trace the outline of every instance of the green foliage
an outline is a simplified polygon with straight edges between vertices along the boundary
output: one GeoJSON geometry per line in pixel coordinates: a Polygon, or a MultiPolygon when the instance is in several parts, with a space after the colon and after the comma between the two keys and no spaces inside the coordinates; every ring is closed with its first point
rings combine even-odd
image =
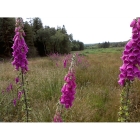
{"type": "MultiPolygon", "coordinates": [[[[29,51],[27,55],[29,57],[42,56],[46,56],[55,53],[63,54],[67,54],[70,53],[71,49],[74,50],[83,50],[84,48],[84,44],[81,42],[77,41],[73,41],[73,35],[71,34],[67,34],[67,31],[64,25],[62,27],[57,27],[57,29],[53,28],[55,27],[50,28],[49,26],[43,26],[41,19],[37,17],[38,18],[30,18],[29,24],[27,21],[24,24],[24,29],[26,36],[25,35],[25,40],[29,48],[29,51]]],[[[5,56],[11,56],[12,49],[11,48],[13,44],[13,42],[12,40],[14,36],[15,23],[15,19],[13,18],[0,18],[0,54],[2,57],[5,56]]]]}
{"type": "Polygon", "coordinates": [[[50,33],[49,28],[44,28],[46,29],[42,28],[38,30],[35,37],[37,38],[35,40],[37,49],[40,55],[45,56],[43,55],[47,55],[47,45],[49,44],[48,41],[50,38],[50,33]]]}
{"type": "Polygon", "coordinates": [[[37,17],[33,19],[33,32],[36,34],[39,29],[43,28],[43,26],[42,22],[40,18],[37,17]]]}
{"type": "Polygon", "coordinates": [[[12,88],[13,86],[12,90],[7,90],[7,87],[6,87],[3,89],[2,90],[4,91],[2,95],[0,92],[0,121],[5,122],[21,122],[22,120],[21,105],[19,101],[17,99],[16,106],[14,106],[13,101],[17,96],[17,89],[19,88],[14,82],[12,85],[12,88]]]}
{"type": "Polygon", "coordinates": [[[126,122],[130,121],[130,116],[129,118],[130,110],[129,112],[130,108],[129,110],[130,106],[130,93],[131,95],[130,87],[130,83],[131,85],[130,81],[126,81],[126,83],[124,87],[123,88],[123,89],[121,93],[121,97],[120,101],[121,105],[119,109],[118,116],[119,114],[118,121],[121,122],[126,122]]]}
{"type": "Polygon", "coordinates": [[[110,43],[110,47],[124,47],[128,41],[125,41],[121,42],[112,42],[110,43]]]}
{"type": "Polygon", "coordinates": [[[29,57],[33,57],[37,56],[37,52],[35,46],[34,45],[33,38],[33,34],[32,27],[27,23],[29,22],[25,22],[24,27],[24,31],[26,35],[24,38],[25,38],[26,43],[29,48],[27,56],[29,57]]]}
{"type": "Polygon", "coordinates": [[[70,43],[69,36],[66,32],[66,29],[65,31],[63,27],[62,30],[59,26],[56,31],[55,28],[45,27],[46,28],[42,28],[38,30],[35,36],[35,44],[37,48],[38,52],[40,56],[43,56],[55,53],[66,54],[64,53],[69,53],[70,51],[70,43]]]}
{"type": "Polygon", "coordinates": [[[98,46],[98,48],[109,48],[110,47],[110,43],[108,42],[102,42],[104,43],[99,43],[98,46]]]}
{"type": "Polygon", "coordinates": [[[120,48],[116,47],[112,48],[114,47],[112,47],[108,47],[110,48],[101,48],[87,49],[83,49],[85,50],[80,53],[84,55],[91,54],[95,54],[108,53],[122,53],[124,49],[123,47],[118,47],[120,48]]]}
{"type": "Polygon", "coordinates": [[[122,42],[106,42],[91,44],[87,44],[83,45],[85,46],[85,49],[90,49],[103,48],[108,48],[112,47],[110,48],[114,47],[112,48],[120,47],[124,47],[128,41],[124,41],[122,42]]]}
{"type": "Polygon", "coordinates": [[[15,18],[0,18],[0,55],[12,56],[11,55],[12,49],[11,49],[13,42],[14,33],[15,25],[15,18]]]}
{"type": "MultiPolygon", "coordinates": [[[[69,122],[118,122],[118,111],[120,104],[120,97],[119,95],[120,91],[120,87],[118,83],[117,84],[117,79],[119,72],[118,68],[122,62],[119,58],[121,57],[121,53],[98,53],[100,52],[92,54],[86,54],[86,56],[80,55],[79,60],[81,59],[81,64],[79,61],[76,67],[76,82],[77,84],[76,97],[74,101],[73,107],[69,110],[64,111],[63,115],[64,121],[69,122]],[[86,62],[88,62],[88,66],[87,67],[86,62]]],[[[56,104],[61,95],[61,89],[63,85],[64,81],[64,77],[67,72],[67,67],[65,70],[63,67],[63,61],[66,57],[59,55],[59,58],[54,61],[48,57],[38,58],[29,59],[30,66],[30,70],[28,74],[28,78],[30,90],[29,95],[30,99],[29,99],[32,110],[30,111],[31,121],[34,122],[52,122],[55,112],[56,108],[56,104]],[[56,61],[59,64],[56,67],[56,61]]],[[[4,115],[2,121],[10,121],[15,122],[22,121],[21,119],[24,115],[24,111],[23,113],[19,112],[21,111],[22,102],[18,102],[18,104],[15,108],[12,103],[9,106],[6,98],[9,98],[10,103],[17,92],[12,92],[15,94],[5,94],[8,96],[3,100],[3,96],[4,95],[0,94],[0,101],[3,101],[3,103],[0,107],[0,113],[4,115]],[[9,116],[6,112],[8,108],[9,116]]],[[[8,79],[12,79],[16,76],[12,66],[10,65],[8,60],[7,64],[6,62],[0,63],[1,70],[0,77],[0,91],[6,87],[8,79]]],[[[134,86],[135,92],[137,92],[139,96],[140,83],[138,81],[134,81],[136,82],[134,86]]],[[[139,120],[139,116],[140,112],[135,111],[135,116],[133,116],[133,121],[139,120]]],[[[136,97],[137,104],[139,104],[140,99],[136,97]]],[[[82,55],[83,51],[80,52],[82,55]]],[[[132,116],[134,113],[132,111],[132,116]]],[[[126,109],[126,107],[123,108],[126,109]]]]}
{"type": "Polygon", "coordinates": [[[78,41],[74,40],[72,41],[71,50],[74,51],[79,51],[84,50],[84,46],[83,42],[78,41]]]}

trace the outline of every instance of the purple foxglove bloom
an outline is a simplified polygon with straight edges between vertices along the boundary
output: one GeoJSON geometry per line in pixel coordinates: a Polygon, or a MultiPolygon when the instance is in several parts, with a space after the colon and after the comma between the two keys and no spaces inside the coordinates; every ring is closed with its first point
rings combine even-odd
{"type": "Polygon", "coordinates": [[[137,24],[138,22],[140,25],[140,18],[138,18],[137,20],[137,24]]]}
{"type": "Polygon", "coordinates": [[[137,43],[132,40],[131,39],[132,45],[132,47],[136,47],[137,45],[137,43]]]}
{"type": "Polygon", "coordinates": [[[19,78],[17,78],[19,77],[15,78],[16,85],[19,81],[19,78]]]}
{"type": "Polygon", "coordinates": [[[119,76],[120,78],[125,79],[126,75],[127,74],[121,73],[119,76]]]}
{"type": "Polygon", "coordinates": [[[13,90],[13,85],[11,83],[9,86],[10,90],[13,90]]]}
{"type": "Polygon", "coordinates": [[[19,91],[18,94],[18,100],[20,100],[21,96],[23,93],[24,92],[19,91]]]}
{"type": "Polygon", "coordinates": [[[140,39],[137,44],[137,45],[140,49],[140,39]]]}
{"type": "Polygon", "coordinates": [[[140,30],[138,33],[138,37],[140,40],[140,30]]]}
{"type": "Polygon", "coordinates": [[[134,27],[136,23],[136,20],[135,19],[131,22],[130,27],[134,27]]]}
{"type": "Polygon", "coordinates": [[[139,36],[137,35],[139,34],[133,34],[132,37],[133,40],[136,41],[137,41],[139,36]]]}
{"type": "Polygon", "coordinates": [[[123,60],[124,60],[128,57],[124,55],[121,57],[119,57],[123,60]]]}
{"type": "Polygon", "coordinates": [[[67,65],[67,60],[65,59],[63,64],[64,66],[65,69],[67,65]]]}
{"type": "Polygon", "coordinates": [[[64,83],[63,88],[62,86],[61,92],[64,92],[66,89],[66,83],[64,83]]]}
{"type": "Polygon", "coordinates": [[[126,45],[127,47],[127,44],[130,48],[134,42],[133,40],[129,40],[126,45]]]}
{"type": "Polygon", "coordinates": [[[13,102],[14,108],[16,105],[16,99],[14,99],[13,102]]]}
{"type": "Polygon", "coordinates": [[[119,80],[118,83],[122,86],[126,85],[125,84],[125,81],[128,80],[133,81],[135,77],[139,78],[140,80],[140,71],[137,66],[139,65],[140,67],[140,33],[139,28],[140,22],[140,18],[137,20],[134,19],[131,23],[130,25],[132,28],[132,39],[125,45],[125,49],[123,53],[123,56],[120,58],[123,60],[123,64],[120,68],[119,80]]]}
{"type": "Polygon", "coordinates": [[[125,82],[125,79],[121,78],[122,79],[119,79],[118,83],[122,86],[124,86],[125,82]]]}
{"type": "Polygon", "coordinates": [[[9,85],[6,90],[8,92],[10,92],[9,85]]]}
{"type": "Polygon", "coordinates": [[[126,54],[126,57],[129,53],[129,51],[128,50],[124,50],[123,55],[124,53],[124,57],[126,54]]]}
{"type": "Polygon", "coordinates": [[[134,74],[130,73],[127,73],[127,78],[132,81],[133,79],[134,81],[134,74]]]}
{"type": "Polygon", "coordinates": [[[12,48],[13,50],[13,55],[14,59],[12,63],[15,67],[15,69],[19,71],[20,68],[24,74],[25,73],[28,71],[28,65],[27,67],[28,62],[26,57],[27,51],[28,53],[28,48],[22,35],[23,33],[24,35],[23,31],[21,32],[18,30],[22,29],[21,24],[22,24],[21,21],[23,21],[18,19],[15,21],[17,21],[16,25],[17,27],[15,29],[15,35],[13,39],[14,41],[12,48]]]}
{"type": "Polygon", "coordinates": [[[138,61],[139,63],[140,61],[140,54],[138,54],[136,58],[138,61]]]}
{"type": "Polygon", "coordinates": [[[140,72],[138,68],[139,67],[134,66],[134,74],[137,78],[139,76],[140,72]]]}
{"type": "Polygon", "coordinates": [[[127,69],[126,67],[128,73],[132,72],[134,67],[132,66],[134,65],[127,65],[127,69]]]}
{"type": "Polygon", "coordinates": [[[130,53],[128,59],[130,62],[134,62],[136,59],[136,58],[132,52],[131,55],[130,53]]]}
{"type": "Polygon", "coordinates": [[[138,30],[135,26],[132,30],[132,33],[137,33],[138,31],[138,30]]]}
{"type": "Polygon", "coordinates": [[[132,46],[130,45],[126,45],[126,50],[131,50],[132,46]]]}
{"type": "Polygon", "coordinates": [[[138,48],[134,48],[133,51],[134,56],[137,56],[140,52],[140,50],[138,48]]]}
{"type": "Polygon", "coordinates": [[[66,83],[65,82],[61,90],[62,94],[60,99],[60,103],[64,105],[65,107],[66,108],[70,108],[72,105],[73,99],[74,101],[74,96],[76,92],[76,88],[75,77],[74,73],[70,72],[65,76],[64,81],[65,79],[66,83]]]}
{"type": "Polygon", "coordinates": [[[137,27],[139,31],[140,29],[140,23],[137,23],[137,27]]]}
{"type": "Polygon", "coordinates": [[[127,65],[130,63],[129,58],[128,57],[124,59],[124,64],[127,65]]]}

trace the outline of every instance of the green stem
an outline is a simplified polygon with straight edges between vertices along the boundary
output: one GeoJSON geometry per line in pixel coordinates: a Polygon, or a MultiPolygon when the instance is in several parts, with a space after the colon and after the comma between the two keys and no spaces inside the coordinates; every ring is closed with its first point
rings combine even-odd
{"type": "Polygon", "coordinates": [[[131,80],[127,81],[126,94],[126,106],[128,106],[129,95],[130,89],[130,81],[131,80]]]}
{"type": "Polygon", "coordinates": [[[24,86],[24,82],[23,71],[22,72],[22,84],[23,88],[24,100],[26,108],[25,111],[26,109],[26,119],[28,120],[26,120],[28,123],[29,111],[28,113],[28,108],[27,99],[24,86]]]}
{"type": "Polygon", "coordinates": [[[129,109],[130,105],[129,98],[131,85],[129,84],[131,84],[129,79],[128,81],[127,79],[125,86],[123,88],[121,95],[121,105],[119,113],[120,114],[119,119],[119,121],[124,122],[128,122],[129,120],[129,109]]]}

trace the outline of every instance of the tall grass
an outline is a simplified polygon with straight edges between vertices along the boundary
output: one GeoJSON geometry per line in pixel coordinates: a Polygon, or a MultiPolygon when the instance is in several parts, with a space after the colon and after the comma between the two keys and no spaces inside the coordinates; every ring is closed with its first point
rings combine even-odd
{"type": "MultiPolygon", "coordinates": [[[[120,52],[116,53],[100,53],[88,54],[79,56],[81,60],[81,63],[79,62],[76,67],[76,78],[77,88],[76,97],[73,104],[72,108],[68,109],[63,112],[63,121],[68,122],[117,122],[118,117],[118,113],[120,102],[120,98],[121,88],[118,84],[119,67],[122,63],[120,58],[122,54],[121,50],[120,52]]],[[[64,77],[68,70],[68,67],[64,69],[63,64],[64,56],[59,56],[59,59],[54,60],[49,57],[29,59],[29,70],[28,74],[29,88],[29,93],[28,95],[31,99],[30,104],[32,109],[31,114],[31,120],[34,122],[52,122],[55,113],[56,105],[61,95],[60,91],[64,83],[64,77]]],[[[13,80],[17,72],[13,71],[13,67],[9,61],[0,63],[0,91],[6,88],[9,83],[13,80]]],[[[131,114],[132,121],[139,121],[140,110],[139,107],[140,98],[139,94],[140,88],[140,82],[136,80],[133,85],[134,93],[138,93],[133,97],[133,110],[131,114]]],[[[2,99],[4,104],[0,104],[0,109],[6,105],[10,108],[13,108],[8,112],[13,115],[14,108],[12,102],[10,106],[6,101],[6,98],[12,98],[12,93],[5,93],[0,95],[0,103],[2,99]],[[3,100],[4,95],[7,97],[3,100]]],[[[5,119],[4,113],[1,113],[1,121],[19,121],[14,115],[9,119],[5,119]]],[[[11,117],[8,114],[7,117],[11,117]]],[[[7,111],[6,109],[3,111],[7,111]]]]}

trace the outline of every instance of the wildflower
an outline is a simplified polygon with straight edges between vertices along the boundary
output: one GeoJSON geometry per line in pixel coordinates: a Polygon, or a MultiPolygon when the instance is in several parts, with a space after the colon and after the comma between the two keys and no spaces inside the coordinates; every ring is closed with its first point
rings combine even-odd
{"type": "Polygon", "coordinates": [[[76,81],[75,74],[75,73],[73,69],[74,63],[74,59],[72,59],[71,65],[67,74],[64,78],[65,82],[61,90],[62,94],[60,99],[60,103],[64,105],[66,107],[64,108],[69,108],[71,107],[75,97],[74,96],[76,92],[76,84],[75,79],[76,81]]]}
{"type": "MultiPolygon", "coordinates": [[[[22,88],[24,95],[24,103],[26,112],[26,116],[27,122],[29,121],[29,110],[30,110],[28,106],[28,99],[26,97],[26,93],[27,95],[25,88],[25,87],[27,83],[23,81],[25,80],[25,78],[24,73],[25,75],[28,70],[28,65],[27,56],[26,54],[28,53],[28,49],[29,49],[24,39],[25,33],[23,30],[23,26],[24,27],[22,18],[18,18],[16,19],[15,30],[15,35],[13,39],[14,42],[12,48],[13,50],[12,55],[14,59],[12,62],[12,64],[18,72],[19,70],[22,77],[21,80],[21,84],[19,88],[18,86],[18,91],[22,88]]],[[[18,99],[19,101],[20,99],[22,94],[21,90],[20,92],[18,92],[18,99]]],[[[15,78],[16,85],[19,81],[19,77],[15,78]]],[[[15,98],[13,101],[14,106],[16,105],[16,101],[17,101],[15,98]]]]}
{"type": "Polygon", "coordinates": [[[19,81],[19,78],[17,78],[19,77],[15,78],[16,85],[19,81]]]}
{"type": "Polygon", "coordinates": [[[125,81],[128,80],[129,80],[133,81],[135,77],[139,78],[140,80],[140,70],[138,68],[138,64],[140,67],[140,37],[139,37],[140,35],[139,28],[138,26],[140,22],[140,18],[137,20],[135,20],[135,19],[131,22],[130,27],[132,27],[132,38],[125,46],[124,53],[123,51],[123,56],[120,58],[123,60],[123,64],[120,68],[120,72],[121,72],[119,76],[119,80],[118,83],[122,86],[126,85],[125,84],[125,81]]]}
{"type": "Polygon", "coordinates": [[[16,105],[16,99],[14,99],[13,102],[14,108],[16,105]]]}
{"type": "Polygon", "coordinates": [[[20,90],[18,93],[18,100],[20,100],[22,94],[23,94],[20,90]]]}
{"type": "Polygon", "coordinates": [[[66,68],[67,62],[67,60],[65,59],[63,64],[64,66],[64,68],[66,68]]]}
{"type": "Polygon", "coordinates": [[[136,23],[136,20],[135,19],[131,22],[130,27],[134,27],[136,23]]]}
{"type": "Polygon", "coordinates": [[[17,27],[15,29],[15,35],[13,39],[14,43],[12,47],[13,51],[12,55],[14,58],[14,59],[12,63],[15,67],[16,70],[20,70],[18,69],[21,68],[22,72],[26,73],[24,72],[28,71],[28,62],[26,57],[27,51],[28,53],[28,48],[23,37],[25,34],[22,28],[23,26],[22,21],[19,17],[16,21],[16,25],[17,27]]]}

